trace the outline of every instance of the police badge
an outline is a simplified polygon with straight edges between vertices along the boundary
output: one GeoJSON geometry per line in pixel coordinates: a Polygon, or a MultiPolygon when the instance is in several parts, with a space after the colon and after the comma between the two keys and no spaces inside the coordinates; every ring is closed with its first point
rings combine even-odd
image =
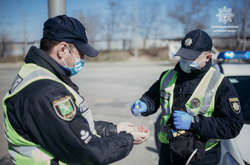
{"type": "Polygon", "coordinates": [[[190,47],[192,44],[192,38],[188,38],[184,41],[186,42],[184,43],[186,47],[190,47]]]}
{"type": "Polygon", "coordinates": [[[191,104],[192,108],[196,108],[200,107],[200,100],[198,98],[194,98],[191,100],[191,104]]]}
{"type": "Polygon", "coordinates": [[[241,110],[240,103],[238,98],[229,98],[229,103],[231,108],[235,113],[239,114],[241,110]]]}

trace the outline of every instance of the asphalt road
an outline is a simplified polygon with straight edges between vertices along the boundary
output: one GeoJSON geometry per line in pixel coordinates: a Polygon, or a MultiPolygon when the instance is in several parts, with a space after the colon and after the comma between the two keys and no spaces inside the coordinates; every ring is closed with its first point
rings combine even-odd
{"type": "MultiPolygon", "coordinates": [[[[137,124],[142,124],[150,128],[151,134],[149,140],[142,144],[135,146],[129,156],[118,162],[113,163],[113,165],[133,165],[137,164],[150,165],[156,165],[158,162],[158,157],[154,150],[156,149],[153,136],[154,134],[153,124],[157,116],[157,114],[145,118],[141,117],[133,117],[130,112],[130,107],[131,103],[142,95],[159,77],[162,72],[172,66],[166,62],[139,62],[131,61],[133,62],[111,63],[87,63],[83,71],[82,71],[77,75],[73,77],[73,81],[80,87],[80,92],[85,98],[93,113],[95,120],[102,120],[109,121],[116,123],[127,121],[137,124]]],[[[14,65],[0,64],[0,98],[2,99],[8,89],[18,70],[18,65],[14,65]]],[[[0,158],[7,154],[7,144],[4,138],[3,127],[3,117],[2,113],[3,109],[1,104],[0,123],[0,158]]]]}

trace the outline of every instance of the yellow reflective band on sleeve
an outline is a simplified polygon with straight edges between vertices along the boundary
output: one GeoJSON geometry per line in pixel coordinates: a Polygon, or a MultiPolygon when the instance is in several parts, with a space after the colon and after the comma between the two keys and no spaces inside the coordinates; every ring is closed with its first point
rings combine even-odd
{"type": "MultiPolygon", "coordinates": [[[[41,162],[37,161],[34,159],[32,159],[30,158],[17,153],[16,153],[14,157],[13,157],[15,161],[15,165],[50,165],[50,160],[43,162],[45,161],[41,162]]],[[[13,152],[13,151],[9,151],[11,155],[11,152],[13,152]]]]}

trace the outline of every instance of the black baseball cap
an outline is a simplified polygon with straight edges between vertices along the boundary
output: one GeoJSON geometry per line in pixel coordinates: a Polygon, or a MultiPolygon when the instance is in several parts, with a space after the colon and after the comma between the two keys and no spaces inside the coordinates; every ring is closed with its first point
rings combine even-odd
{"type": "Polygon", "coordinates": [[[211,51],[212,49],[212,40],[210,36],[204,31],[199,29],[196,29],[186,34],[183,40],[182,39],[181,47],[178,51],[175,56],[179,56],[189,60],[193,60],[197,58],[202,52],[207,51],[211,51]]]}
{"type": "Polygon", "coordinates": [[[64,41],[70,43],[72,43],[78,50],[79,51],[84,54],[91,57],[94,57],[98,55],[98,51],[88,44],[88,41],[86,32],[85,28],[81,22],[74,18],[66,16],[67,15],[61,15],[54,17],[50,18],[44,23],[43,34],[43,38],[51,40],[60,41],[64,41]]]}

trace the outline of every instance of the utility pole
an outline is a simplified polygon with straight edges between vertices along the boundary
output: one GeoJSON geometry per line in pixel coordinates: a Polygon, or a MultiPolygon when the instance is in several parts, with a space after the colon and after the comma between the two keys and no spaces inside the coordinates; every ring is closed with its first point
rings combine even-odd
{"type": "Polygon", "coordinates": [[[67,0],[48,0],[48,16],[49,18],[54,17],[60,15],[66,14],[66,8],[65,1],[67,0]]]}
{"type": "Polygon", "coordinates": [[[26,24],[26,13],[24,9],[23,10],[23,55],[26,55],[27,51],[27,39],[28,41],[27,37],[26,24]]]}
{"type": "Polygon", "coordinates": [[[137,7],[137,0],[134,0],[134,18],[133,33],[133,40],[134,52],[134,56],[137,57],[138,55],[138,44],[137,40],[138,42],[137,25],[137,12],[138,14],[137,7]]]}

